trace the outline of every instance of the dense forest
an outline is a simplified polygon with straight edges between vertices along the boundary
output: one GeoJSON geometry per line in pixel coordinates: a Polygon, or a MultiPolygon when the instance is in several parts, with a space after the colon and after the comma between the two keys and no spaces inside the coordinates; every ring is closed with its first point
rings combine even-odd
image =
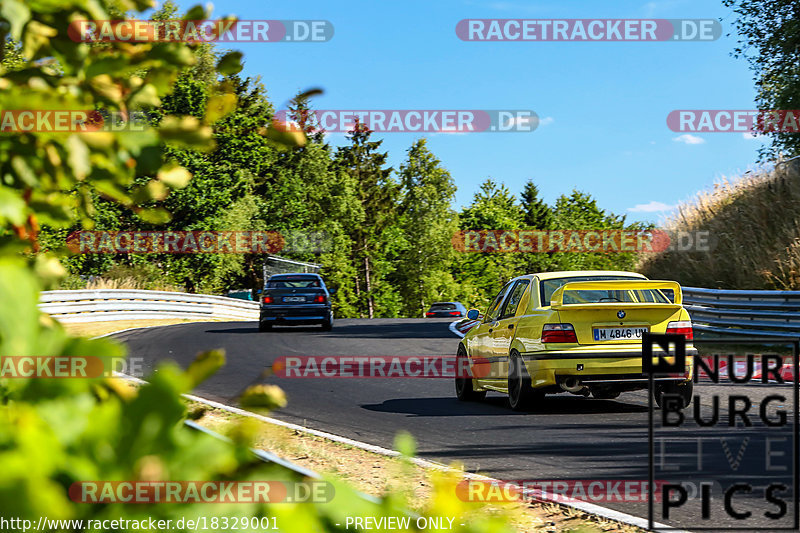
{"type": "MultiPolygon", "coordinates": [[[[213,69],[221,54],[211,43],[195,47],[196,61],[174,81],[169,95],[146,114],[153,122],[165,115],[191,117],[210,126],[214,145],[206,151],[172,142],[165,146],[165,160],[177,162],[193,176],[184,188],[146,197],[145,211],[132,212],[105,191],[93,191],[96,209],[89,224],[84,220],[70,228],[42,229],[41,240],[44,249],[59,249],[75,230],[269,230],[290,234],[318,232],[325,237],[319,251],[284,250],[279,255],[320,264],[328,284],[337,289],[333,302],[338,317],[378,317],[421,316],[432,301],[457,300],[482,307],[508,278],[527,272],[584,268],[633,268],[635,254],[514,253],[460,254],[451,243],[454,234],[461,229],[636,229],[641,227],[600,208],[589,194],[569,190],[549,206],[540,197],[535,183],[530,180],[522,191],[511,191],[498,179],[486,177],[469,205],[458,211],[453,208],[458,176],[452,176],[421,137],[409,147],[400,168],[389,168],[381,140],[361,123],[355,125],[345,146],[334,148],[307,122],[314,94],[300,94],[290,103],[288,115],[308,136],[305,145],[289,149],[261,133],[277,113],[262,80],[231,74],[222,77],[213,69]]],[[[123,275],[191,291],[218,293],[234,288],[260,288],[264,254],[80,254],[63,259],[70,274],[61,287],[77,288],[94,277],[123,275]]],[[[167,1],[154,19],[174,17],[176,6],[167,1]]],[[[127,188],[129,194],[148,181],[142,177],[127,188]]]]}

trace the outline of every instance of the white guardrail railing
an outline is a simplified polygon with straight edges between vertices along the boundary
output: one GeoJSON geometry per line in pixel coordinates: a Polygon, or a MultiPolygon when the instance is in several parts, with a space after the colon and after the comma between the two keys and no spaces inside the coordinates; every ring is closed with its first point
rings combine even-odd
{"type": "Polygon", "coordinates": [[[739,335],[784,338],[800,338],[800,291],[732,290],[723,290],[683,287],[683,304],[691,316],[695,331],[711,333],[717,335],[739,335]]]}
{"type": "MultiPolygon", "coordinates": [[[[40,309],[62,322],[84,322],[141,319],[182,318],[202,318],[240,320],[258,320],[259,303],[227,297],[162,291],[111,289],[46,291],[41,293],[40,309]]],[[[691,317],[696,331],[715,334],[791,338],[800,338],[800,291],[763,291],[723,290],[683,287],[683,303],[691,317]]],[[[464,321],[455,327],[463,334],[476,322],[464,321]]]]}
{"type": "Polygon", "coordinates": [[[45,291],[41,293],[39,309],[62,322],[86,322],[143,319],[196,318],[240,320],[258,320],[260,303],[220,296],[161,291],[113,289],[98,289],[96,290],[67,290],[45,291]]]}

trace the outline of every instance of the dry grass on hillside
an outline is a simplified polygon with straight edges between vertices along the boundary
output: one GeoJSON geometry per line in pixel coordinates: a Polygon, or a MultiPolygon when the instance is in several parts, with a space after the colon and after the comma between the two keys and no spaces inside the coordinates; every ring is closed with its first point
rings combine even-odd
{"type": "Polygon", "coordinates": [[[100,277],[87,282],[86,289],[116,289],[139,290],[151,290],[177,292],[184,292],[184,288],[175,286],[167,283],[156,283],[152,281],[144,281],[132,277],[118,278],[104,278],[100,277]]]}
{"type": "Polygon", "coordinates": [[[709,231],[713,245],[711,251],[697,252],[669,252],[642,255],[637,269],[652,279],[673,279],[689,286],[731,289],[769,289],[792,290],[800,289],[800,160],[791,160],[779,164],[772,170],[754,172],[735,179],[725,179],[716,184],[712,190],[701,192],[691,201],[680,205],[676,214],[664,224],[664,229],[682,231],[709,231]]]}

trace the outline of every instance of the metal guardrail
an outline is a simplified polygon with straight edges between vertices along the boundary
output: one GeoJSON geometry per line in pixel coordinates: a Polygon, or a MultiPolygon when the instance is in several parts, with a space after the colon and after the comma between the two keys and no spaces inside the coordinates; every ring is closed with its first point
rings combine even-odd
{"type": "Polygon", "coordinates": [[[143,319],[185,318],[201,318],[243,320],[258,320],[259,303],[238,299],[219,296],[160,291],[113,289],[99,289],[95,290],[67,290],[47,291],[41,292],[39,309],[62,322],[86,322],[143,319]]]}
{"type": "MultiPolygon", "coordinates": [[[[244,320],[258,320],[259,303],[227,297],[162,291],[111,289],[73,290],[47,291],[41,293],[39,308],[62,322],[85,322],[142,319],[180,318],[202,318],[244,320]]],[[[800,338],[800,291],[765,291],[723,290],[683,287],[683,304],[691,316],[695,330],[715,334],[758,336],[781,338],[800,338]]]]}
{"type": "Polygon", "coordinates": [[[722,290],[687,287],[683,287],[683,304],[689,313],[696,331],[714,334],[755,336],[781,338],[800,338],[800,291],[732,290],[722,290]]]}

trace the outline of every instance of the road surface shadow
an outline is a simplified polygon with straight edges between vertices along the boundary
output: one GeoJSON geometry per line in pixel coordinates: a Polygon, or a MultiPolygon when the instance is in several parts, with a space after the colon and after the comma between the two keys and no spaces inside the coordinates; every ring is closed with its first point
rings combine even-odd
{"type": "MultiPolygon", "coordinates": [[[[334,323],[332,331],[323,331],[320,326],[314,325],[302,326],[278,325],[266,332],[259,332],[257,323],[253,322],[240,326],[204,329],[204,333],[221,334],[243,334],[260,335],[267,339],[270,334],[291,334],[324,333],[324,335],[357,339],[405,339],[411,337],[415,339],[444,339],[456,341],[457,337],[447,328],[447,323],[440,321],[426,321],[422,319],[415,320],[407,319],[405,323],[399,319],[383,324],[383,319],[361,320],[354,324],[345,319],[334,323]],[[415,324],[414,329],[410,328],[411,323],[415,324]]],[[[455,341],[452,348],[454,353],[456,346],[455,341]]]]}
{"type": "Polygon", "coordinates": [[[387,400],[378,404],[362,404],[361,408],[372,411],[404,414],[422,417],[492,415],[501,414],[523,416],[548,415],[572,415],[622,413],[647,413],[647,407],[613,401],[577,398],[552,399],[548,397],[543,404],[534,410],[523,412],[512,411],[508,406],[507,399],[499,396],[491,396],[480,402],[461,402],[452,397],[436,398],[407,398],[387,400]]]}
{"type": "MultiPolygon", "coordinates": [[[[293,333],[321,333],[324,331],[318,326],[304,326],[300,327],[296,326],[287,326],[285,327],[277,326],[266,332],[260,332],[257,325],[255,326],[245,326],[236,328],[216,329],[208,329],[203,332],[208,333],[248,334],[259,334],[265,337],[273,333],[276,334],[295,332],[293,333]]],[[[324,332],[330,335],[333,332],[324,332]]]]}

